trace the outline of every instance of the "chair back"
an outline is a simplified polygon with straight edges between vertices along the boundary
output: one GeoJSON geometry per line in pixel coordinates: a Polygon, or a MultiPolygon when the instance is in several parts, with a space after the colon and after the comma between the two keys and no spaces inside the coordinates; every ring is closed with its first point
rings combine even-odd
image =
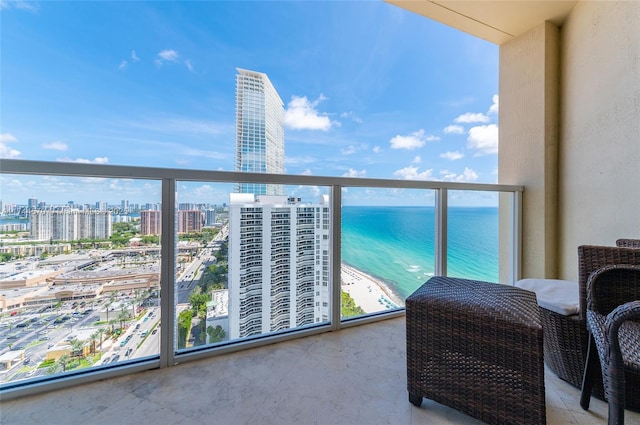
{"type": "Polygon", "coordinates": [[[587,283],[590,275],[599,269],[606,266],[622,264],[633,265],[640,265],[640,249],[636,248],[587,245],[578,246],[578,276],[579,288],[580,316],[581,320],[586,320],[587,300],[587,283]]]}

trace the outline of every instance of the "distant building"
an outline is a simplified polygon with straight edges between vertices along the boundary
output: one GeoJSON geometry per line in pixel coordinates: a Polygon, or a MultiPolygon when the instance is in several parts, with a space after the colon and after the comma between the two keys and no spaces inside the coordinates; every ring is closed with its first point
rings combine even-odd
{"type": "MultiPolygon", "coordinates": [[[[284,112],[283,103],[274,87],[266,74],[237,68],[238,73],[236,77],[236,137],[235,170],[241,172],[282,174],[285,170],[284,163],[284,112]]],[[[282,185],[245,183],[239,183],[237,191],[241,193],[252,193],[256,195],[280,195],[284,194],[282,185]]]]}
{"type": "Polygon", "coordinates": [[[33,197],[28,199],[28,205],[27,203],[28,210],[32,210],[37,208],[38,206],[38,200],[35,198],[33,197]]]}
{"type": "Polygon", "coordinates": [[[143,235],[160,235],[162,227],[162,216],[161,211],[157,210],[142,210],[140,213],[140,233],[143,235]]]}
{"type": "Polygon", "coordinates": [[[66,241],[82,239],[108,239],[112,233],[112,219],[110,211],[81,211],[77,209],[64,208],[55,210],[50,209],[46,210],[32,210],[30,213],[29,230],[30,228],[30,238],[38,240],[57,240],[66,241]]]}
{"type": "Polygon", "coordinates": [[[229,222],[229,334],[232,339],[322,322],[329,320],[329,209],[328,196],[323,196],[318,204],[303,204],[297,199],[284,196],[256,196],[252,194],[230,194],[229,222]]]}
{"type": "Polygon", "coordinates": [[[205,217],[205,226],[212,226],[216,224],[216,211],[213,209],[208,209],[204,211],[205,217]]]}
{"type": "Polygon", "coordinates": [[[177,233],[184,233],[201,232],[203,225],[203,212],[199,210],[179,210],[178,213],[177,233]]]}

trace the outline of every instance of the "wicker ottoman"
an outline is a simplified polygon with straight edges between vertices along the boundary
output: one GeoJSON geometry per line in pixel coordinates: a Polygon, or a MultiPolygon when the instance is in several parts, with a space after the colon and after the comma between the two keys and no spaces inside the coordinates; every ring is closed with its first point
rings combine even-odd
{"type": "Polygon", "coordinates": [[[510,286],[455,278],[433,277],[406,299],[407,357],[407,386],[411,403],[419,407],[424,396],[486,422],[494,424],[546,424],[543,352],[543,336],[540,314],[534,293],[510,286]]]}

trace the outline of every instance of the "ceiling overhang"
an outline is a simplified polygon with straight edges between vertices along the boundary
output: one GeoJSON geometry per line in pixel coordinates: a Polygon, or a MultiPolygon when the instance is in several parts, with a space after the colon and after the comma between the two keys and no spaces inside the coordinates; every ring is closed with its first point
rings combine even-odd
{"type": "Polygon", "coordinates": [[[579,0],[552,1],[541,1],[513,0],[509,1],[483,0],[470,1],[444,0],[384,0],[389,3],[439,22],[467,33],[499,45],[507,42],[525,33],[546,21],[549,21],[560,27],[578,1],[579,0]]]}

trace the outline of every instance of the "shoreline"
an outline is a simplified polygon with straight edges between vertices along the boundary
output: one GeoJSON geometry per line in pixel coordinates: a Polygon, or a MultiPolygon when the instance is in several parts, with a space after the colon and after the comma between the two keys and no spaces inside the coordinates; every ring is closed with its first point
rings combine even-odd
{"type": "Polygon", "coordinates": [[[398,308],[404,307],[404,301],[398,296],[382,281],[373,277],[372,276],[346,264],[341,263],[341,289],[349,294],[353,299],[356,305],[360,307],[367,313],[373,313],[398,308]]]}

